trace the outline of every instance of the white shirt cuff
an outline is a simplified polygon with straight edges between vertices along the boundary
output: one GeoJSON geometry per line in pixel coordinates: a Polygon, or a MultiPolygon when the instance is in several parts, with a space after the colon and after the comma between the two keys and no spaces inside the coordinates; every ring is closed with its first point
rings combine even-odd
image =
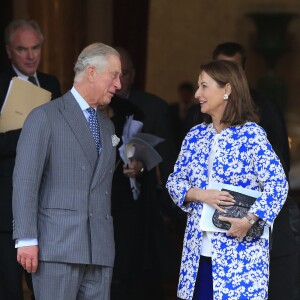
{"type": "Polygon", "coordinates": [[[38,240],[35,238],[24,238],[20,239],[17,239],[15,243],[15,248],[17,248],[27,246],[31,246],[38,245],[38,240]]]}

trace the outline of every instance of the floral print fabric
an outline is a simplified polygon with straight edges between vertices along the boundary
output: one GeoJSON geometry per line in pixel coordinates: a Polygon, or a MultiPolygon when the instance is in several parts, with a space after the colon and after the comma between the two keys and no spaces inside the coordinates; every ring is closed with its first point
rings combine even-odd
{"type": "MultiPolygon", "coordinates": [[[[284,203],[287,195],[288,185],[284,172],[279,160],[267,139],[264,130],[254,122],[248,122],[242,126],[232,126],[223,130],[218,140],[217,151],[212,167],[211,174],[213,182],[229,184],[262,192],[251,208],[250,211],[271,226],[284,203]]],[[[188,214],[186,229],[185,233],[178,290],[179,298],[192,300],[198,268],[201,250],[202,232],[199,227],[202,210],[202,202],[196,202],[183,203],[189,188],[195,187],[206,189],[208,185],[208,159],[216,131],[211,124],[203,123],[192,128],[183,141],[181,150],[173,171],[168,180],[167,185],[170,195],[175,203],[188,214]]],[[[264,238],[256,238],[246,237],[241,241],[234,237],[227,236],[223,233],[214,233],[212,240],[212,258],[213,278],[214,300],[234,299],[267,299],[269,264],[269,240],[264,238]]]]}

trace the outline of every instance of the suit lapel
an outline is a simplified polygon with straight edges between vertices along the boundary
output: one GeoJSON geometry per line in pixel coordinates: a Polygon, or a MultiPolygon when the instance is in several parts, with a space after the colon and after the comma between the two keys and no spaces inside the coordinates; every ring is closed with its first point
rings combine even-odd
{"type": "Polygon", "coordinates": [[[75,136],[82,148],[92,168],[94,168],[97,162],[98,156],[94,143],[90,128],[82,111],[71,92],[70,91],[62,97],[62,100],[60,110],[66,121],[69,125],[75,136]]]}
{"type": "Polygon", "coordinates": [[[106,169],[106,164],[111,160],[111,155],[115,155],[115,150],[112,146],[111,131],[110,121],[101,111],[97,111],[98,116],[98,120],[100,128],[101,142],[101,151],[99,157],[96,149],[90,128],[83,113],[71,92],[70,91],[62,97],[62,101],[60,106],[60,110],[66,121],[69,125],[75,136],[82,148],[91,166],[94,170],[94,174],[91,186],[92,189],[101,179],[104,174],[103,170],[106,169]]]}

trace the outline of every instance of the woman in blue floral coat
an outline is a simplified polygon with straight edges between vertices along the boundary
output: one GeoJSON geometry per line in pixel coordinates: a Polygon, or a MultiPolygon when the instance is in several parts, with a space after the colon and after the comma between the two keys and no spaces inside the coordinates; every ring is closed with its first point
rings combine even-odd
{"type": "Polygon", "coordinates": [[[268,299],[269,258],[269,250],[270,242],[268,237],[253,238],[246,235],[248,231],[259,218],[265,221],[267,226],[271,227],[282,206],[286,199],[288,188],[287,180],[279,160],[267,139],[264,130],[255,123],[257,119],[250,95],[244,72],[239,66],[227,61],[214,61],[202,66],[198,83],[199,87],[195,96],[199,101],[201,112],[205,114],[205,122],[192,128],[183,141],[180,153],[174,168],[174,172],[169,176],[167,187],[174,202],[183,210],[187,212],[188,216],[185,234],[178,290],[178,297],[191,300],[257,299],[268,299]],[[224,217],[220,220],[229,222],[232,227],[225,233],[201,231],[200,226],[200,220],[202,216],[203,202],[220,211],[225,211],[219,205],[225,206],[233,204],[235,198],[229,193],[208,187],[214,183],[229,184],[234,186],[253,190],[261,193],[249,210],[246,216],[240,219],[224,217]]]}

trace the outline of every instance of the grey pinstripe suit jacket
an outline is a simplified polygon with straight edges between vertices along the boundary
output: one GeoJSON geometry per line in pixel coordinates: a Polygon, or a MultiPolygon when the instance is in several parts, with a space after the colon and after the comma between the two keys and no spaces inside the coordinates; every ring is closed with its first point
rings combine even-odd
{"type": "Polygon", "coordinates": [[[32,111],[25,121],[18,144],[16,161],[13,178],[13,198],[14,238],[38,238],[39,244],[39,259],[45,261],[113,266],[114,254],[113,221],[111,215],[111,184],[115,162],[115,148],[112,143],[113,125],[108,118],[98,111],[98,117],[100,126],[102,149],[99,158],[89,126],[78,104],[70,91],[63,96],[32,111]]]}

